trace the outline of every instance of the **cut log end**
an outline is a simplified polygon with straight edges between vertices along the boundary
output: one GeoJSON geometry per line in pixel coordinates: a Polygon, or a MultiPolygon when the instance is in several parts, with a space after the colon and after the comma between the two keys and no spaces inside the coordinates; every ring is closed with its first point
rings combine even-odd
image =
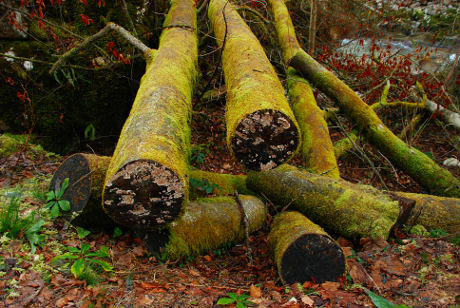
{"type": "Polygon", "coordinates": [[[271,169],[287,161],[296,151],[299,142],[298,129],[291,119],[280,111],[270,110],[259,110],[247,116],[238,124],[234,135],[231,141],[231,146],[234,154],[237,160],[251,170],[264,171],[271,169]]]}
{"type": "Polygon", "coordinates": [[[296,282],[302,283],[306,281],[312,281],[319,283],[326,281],[334,281],[345,273],[345,260],[342,249],[328,236],[320,234],[304,234],[294,241],[286,250],[282,258],[281,263],[280,275],[284,283],[289,284],[296,282]]]}
{"type": "Polygon", "coordinates": [[[90,165],[86,157],[81,154],[74,154],[64,161],[56,171],[50,183],[50,190],[56,190],[60,188],[65,179],[69,177],[69,185],[61,199],[70,201],[71,212],[81,211],[87,204],[91,194],[91,172],[90,165]]]}
{"type": "Polygon", "coordinates": [[[170,169],[152,160],[136,160],[125,165],[117,171],[107,183],[105,187],[104,202],[104,207],[107,213],[113,220],[122,225],[136,229],[141,229],[148,230],[162,227],[173,220],[178,216],[181,210],[184,199],[185,191],[184,185],[178,176],[170,169]]]}

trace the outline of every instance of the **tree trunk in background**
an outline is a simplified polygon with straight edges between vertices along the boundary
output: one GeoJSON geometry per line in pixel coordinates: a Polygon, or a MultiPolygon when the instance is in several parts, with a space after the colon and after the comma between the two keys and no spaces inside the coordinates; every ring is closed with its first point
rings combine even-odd
{"type": "Polygon", "coordinates": [[[320,1],[318,0],[311,0],[310,18],[309,29],[309,51],[312,55],[314,52],[315,47],[316,29],[317,7],[317,1],[320,1]]]}
{"type": "Polygon", "coordinates": [[[165,225],[179,215],[185,201],[188,197],[187,160],[189,149],[191,108],[191,97],[197,73],[196,67],[197,55],[196,14],[193,0],[178,0],[173,2],[165,21],[158,51],[149,61],[130,114],[124,125],[106,176],[103,199],[104,209],[113,220],[128,227],[142,229],[154,229],[165,225]]]}
{"type": "MultiPolygon", "coordinates": [[[[338,178],[340,175],[331,140],[329,134],[328,125],[324,118],[321,110],[317,105],[309,83],[304,79],[298,76],[293,68],[288,68],[287,81],[288,91],[292,108],[302,133],[302,142],[301,147],[302,155],[306,163],[306,167],[311,169],[314,173],[323,173],[327,176],[338,178]]],[[[286,65],[291,58],[301,49],[296,37],[294,28],[285,5],[279,0],[270,0],[271,5],[279,40],[286,65]]]]}
{"type": "Polygon", "coordinates": [[[283,165],[275,169],[264,172],[250,172],[247,178],[248,188],[263,194],[279,209],[287,206],[291,209],[301,212],[314,222],[320,225],[329,232],[349,238],[356,241],[363,237],[375,239],[380,238],[388,238],[396,228],[401,227],[405,222],[415,202],[411,201],[399,200],[387,193],[382,192],[370,186],[355,184],[339,179],[335,179],[317,175],[301,170],[289,165],[283,165]]]}
{"type": "MultiPolygon", "coordinates": [[[[244,229],[242,211],[233,197],[216,197],[214,198],[207,198],[191,201],[187,206],[183,215],[178,218],[165,230],[157,231],[153,231],[146,233],[144,239],[149,249],[160,253],[162,259],[176,260],[177,259],[183,259],[189,256],[195,256],[232,243],[236,243],[244,239],[245,234],[244,229]]],[[[249,233],[262,227],[266,217],[266,207],[264,203],[254,196],[250,196],[240,195],[243,209],[248,218],[249,233]]]]}
{"type": "Polygon", "coordinates": [[[313,281],[316,283],[321,283],[325,281],[335,281],[339,277],[345,274],[346,263],[344,254],[340,246],[319,226],[315,224],[298,212],[283,212],[274,219],[268,238],[268,242],[275,259],[279,274],[283,284],[290,284],[296,282],[302,283],[306,281],[313,281]]]}
{"type": "Polygon", "coordinates": [[[266,56],[260,43],[230,3],[224,0],[212,0],[209,5],[208,12],[219,46],[223,48],[222,53],[222,62],[227,89],[226,115],[227,143],[231,154],[241,163],[253,170],[268,170],[290,159],[298,149],[300,135],[297,123],[290,107],[284,95],[284,90],[272,66],[266,56]]]}

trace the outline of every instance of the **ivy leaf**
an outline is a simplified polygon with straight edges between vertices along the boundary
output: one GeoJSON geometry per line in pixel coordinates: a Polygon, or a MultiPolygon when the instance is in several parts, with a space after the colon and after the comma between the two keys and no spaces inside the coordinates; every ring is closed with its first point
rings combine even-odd
{"type": "Polygon", "coordinates": [[[84,266],[84,261],[83,259],[79,259],[75,261],[71,267],[71,271],[75,278],[77,278],[83,273],[85,265],[84,266]]]}

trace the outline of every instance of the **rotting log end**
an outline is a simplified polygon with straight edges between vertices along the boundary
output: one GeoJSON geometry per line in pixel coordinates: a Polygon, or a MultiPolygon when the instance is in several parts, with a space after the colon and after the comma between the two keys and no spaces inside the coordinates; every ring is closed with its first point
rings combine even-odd
{"type": "Polygon", "coordinates": [[[107,213],[113,220],[122,225],[136,229],[142,229],[147,230],[159,228],[164,226],[178,216],[181,211],[184,200],[185,192],[185,187],[178,175],[168,168],[152,160],[146,160],[143,159],[130,162],[121,167],[106,183],[104,196],[104,208],[107,213]]]}
{"type": "Polygon", "coordinates": [[[294,122],[286,115],[279,111],[266,109],[256,111],[246,116],[243,120],[239,122],[234,135],[230,140],[232,151],[237,160],[251,170],[264,171],[271,169],[289,160],[295,153],[299,145],[299,134],[298,129],[294,122]]]}
{"type": "Polygon", "coordinates": [[[290,284],[296,282],[304,283],[307,280],[319,283],[326,281],[334,281],[345,273],[345,260],[342,249],[327,235],[319,234],[303,234],[294,241],[285,251],[281,261],[280,275],[285,284],[290,284]]]}

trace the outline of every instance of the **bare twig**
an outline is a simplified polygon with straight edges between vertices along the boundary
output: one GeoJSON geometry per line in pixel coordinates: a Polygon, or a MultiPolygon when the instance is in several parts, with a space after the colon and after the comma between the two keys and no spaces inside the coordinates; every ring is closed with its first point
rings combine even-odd
{"type": "Polygon", "coordinates": [[[237,190],[235,190],[234,195],[235,195],[235,199],[241,211],[242,215],[242,220],[244,227],[245,241],[247,249],[247,255],[249,262],[252,266],[253,260],[250,247],[249,240],[249,224],[248,217],[245,211],[242,203],[237,190]]]}
{"type": "Polygon", "coordinates": [[[148,56],[151,50],[151,49],[144,44],[130,33],[122,27],[116,24],[109,22],[105,27],[95,34],[85,39],[82,43],[71,49],[62,55],[60,57],[54,64],[49,71],[50,75],[64,63],[66,59],[72,56],[84,48],[91,43],[101,38],[111,31],[116,31],[132,45],[137,48],[141,50],[144,55],[148,56]]]}
{"type": "Polygon", "coordinates": [[[135,26],[133,22],[129,13],[128,7],[126,1],[124,0],[121,1],[123,9],[123,10],[128,21],[130,27],[133,34],[133,36],[138,37],[138,35],[136,31],[135,26]]]}

